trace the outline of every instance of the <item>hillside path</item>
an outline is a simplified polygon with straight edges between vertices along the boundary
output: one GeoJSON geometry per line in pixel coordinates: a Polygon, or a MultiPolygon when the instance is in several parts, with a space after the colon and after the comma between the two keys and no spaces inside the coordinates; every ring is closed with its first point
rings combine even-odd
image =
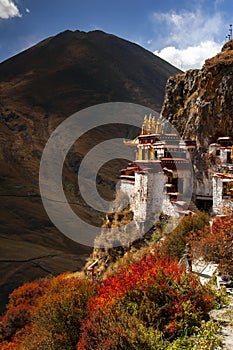
{"type": "MultiPolygon", "coordinates": [[[[220,322],[222,327],[221,336],[223,340],[223,347],[215,349],[218,350],[233,350],[233,321],[232,317],[233,313],[233,296],[230,294],[230,304],[224,307],[219,310],[211,310],[210,317],[215,320],[220,322]]],[[[200,260],[194,261],[193,266],[193,273],[199,275],[201,283],[204,284],[208,282],[211,279],[217,268],[217,265],[212,263],[206,263],[200,260]]]]}
{"type": "Polygon", "coordinates": [[[223,345],[222,350],[233,350],[233,321],[232,317],[233,313],[233,297],[231,296],[230,295],[231,300],[230,304],[219,310],[212,310],[210,313],[211,318],[215,320],[220,322],[222,326],[222,329],[221,336],[223,340],[223,345]]]}

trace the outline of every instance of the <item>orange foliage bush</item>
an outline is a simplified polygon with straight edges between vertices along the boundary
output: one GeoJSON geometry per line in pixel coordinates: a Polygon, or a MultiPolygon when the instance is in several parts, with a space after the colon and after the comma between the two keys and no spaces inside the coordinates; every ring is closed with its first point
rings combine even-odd
{"type": "Polygon", "coordinates": [[[22,350],[20,349],[24,350],[23,349],[18,343],[14,342],[4,342],[0,344],[0,350],[22,350]]]}
{"type": "Polygon", "coordinates": [[[79,337],[80,329],[83,319],[87,316],[86,304],[90,296],[93,296],[94,292],[94,287],[92,282],[87,280],[70,277],[69,274],[63,274],[53,279],[45,294],[41,297],[37,306],[34,310],[31,325],[25,333],[23,343],[27,350],[52,349],[57,350],[74,349],[79,337]]]}
{"type": "MultiPolygon", "coordinates": [[[[17,331],[22,329],[25,325],[31,322],[31,316],[40,296],[42,296],[48,286],[49,282],[45,278],[37,281],[25,284],[21,286],[12,292],[9,297],[9,302],[7,306],[7,310],[4,316],[2,317],[0,325],[0,341],[6,340],[10,341],[17,331]]],[[[4,346],[6,347],[6,343],[4,346]]]]}
{"type": "Polygon", "coordinates": [[[212,231],[209,226],[204,229],[190,235],[190,240],[193,241],[192,245],[194,250],[207,261],[211,261],[215,263],[219,264],[219,269],[232,275],[233,277],[233,215],[231,215],[223,218],[217,217],[213,220],[212,231]]]}
{"type": "Polygon", "coordinates": [[[146,340],[149,336],[151,342],[156,338],[156,334],[160,334],[167,339],[173,339],[183,334],[183,332],[192,332],[195,326],[198,326],[203,318],[207,317],[207,314],[213,305],[213,300],[208,289],[200,285],[200,283],[193,274],[186,274],[183,268],[179,267],[177,261],[173,260],[157,255],[150,254],[129,266],[125,266],[117,275],[110,276],[99,285],[96,297],[92,298],[89,302],[89,315],[82,327],[82,336],[77,346],[77,350],[102,349],[123,349],[132,348],[132,344],[136,342],[138,345],[137,349],[144,348],[146,340]]]}
{"type": "Polygon", "coordinates": [[[49,285],[49,283],[50,283],[48,279],[41,279],[33,282],[27,283],[26,283],[22,286],[21,286],[12,292],[9,297],[9,302],[7,306],[7,309],[17,306],[21,304],[34,305],[37,303],[37,299],[41,296],[49,285]]]}

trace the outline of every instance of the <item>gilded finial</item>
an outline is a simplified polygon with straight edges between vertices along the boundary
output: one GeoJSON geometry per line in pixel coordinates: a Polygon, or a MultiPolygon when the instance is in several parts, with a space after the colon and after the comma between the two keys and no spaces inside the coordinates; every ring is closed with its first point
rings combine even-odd
{"type": "Polygon", "coordinates": [[[148,119],[147,115],[145,115],[143,124],[142,125],[142,129],[141,134],[143,135],[147,134],[147,125],[148,121],[147,117],[148,119]]]}
{"type": "Polygon", "coordinates": [[[152,134],[155,134],[156,132],[156,121],[155,116],[152,117],[151,130],[152,134]]]}
{"type": "Polygon", "coordinates": [[[152,114],[150,113],[148,121],[147,134],[151,134],[152,128],[152,114]]]}

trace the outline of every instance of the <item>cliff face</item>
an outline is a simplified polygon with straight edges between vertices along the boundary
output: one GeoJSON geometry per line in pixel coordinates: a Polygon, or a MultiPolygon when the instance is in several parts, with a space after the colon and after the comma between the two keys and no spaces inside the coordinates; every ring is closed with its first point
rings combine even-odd
{"type": "Polygon", "coordinates": [[[198,70],[190,70],[184,73],[170,78],[167,82],[164,103],[162,109],[162,115],[166,118],[176,127],[180,134],[184,139],[191,138],[195,138],[197,142],[197,151],[194,160],[194,191],[197,196],[206,196],[206,198],[211,198],[212,192],[212,176],[216,169],[216,165],[211,162],[208,151],[208,147],[210,143],[216,142],[217,138],[221,136],[232,136],[233,132],[233,39],[224,45],[221,52],[214,57],[206,60],[202,69],[198,70]]]}
{"type": "Polygon", "coordinates": [[[224,45],[221,52],[214,57],[207,60],[201,70],[190,70],[183,74],[179,74],[169,79],[166,86],[166,93],[162,111],[163,116],[173,123],[183,137],[183,138],[196,137],[198,149],[206,148],[208,144],[216,140],[217,137],[227,135],[232,136],[233,118],[232,120],[233,109],[233,39],[224,45]]]}

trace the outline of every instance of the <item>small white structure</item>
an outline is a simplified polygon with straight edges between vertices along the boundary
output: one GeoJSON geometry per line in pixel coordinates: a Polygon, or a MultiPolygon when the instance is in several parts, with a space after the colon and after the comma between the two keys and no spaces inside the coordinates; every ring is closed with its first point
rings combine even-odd
{"type": "Polygon", "coordinates": [[[219,163],[224,164],[232,164],[233,162],[233,141],[231,137],[220,137],[217,139],[217,143],[214,143],[210,144],[209,149],[209,154],[211,154],[215,156],[219,161],[219,163]]]}
{"type": "Polygon", "coordinates": [[[223,214],[224,212],[231,211],[233,210],[233,175],[229,173],[215,173],[213,177],[213,213],[216,214],[223,214]]]}
{"type": "Polygon", "coordinates": [[[213,214],[221,214],[230,213],[233,209],[233,138],[226,136],[228,137],[220,137],[217,139],[217,143],[210,144],[209,149],[209,154],[215,158],[215,162],[217,166],[217,172],[216,169],[212,177],[213,203],[213,214]]]}

